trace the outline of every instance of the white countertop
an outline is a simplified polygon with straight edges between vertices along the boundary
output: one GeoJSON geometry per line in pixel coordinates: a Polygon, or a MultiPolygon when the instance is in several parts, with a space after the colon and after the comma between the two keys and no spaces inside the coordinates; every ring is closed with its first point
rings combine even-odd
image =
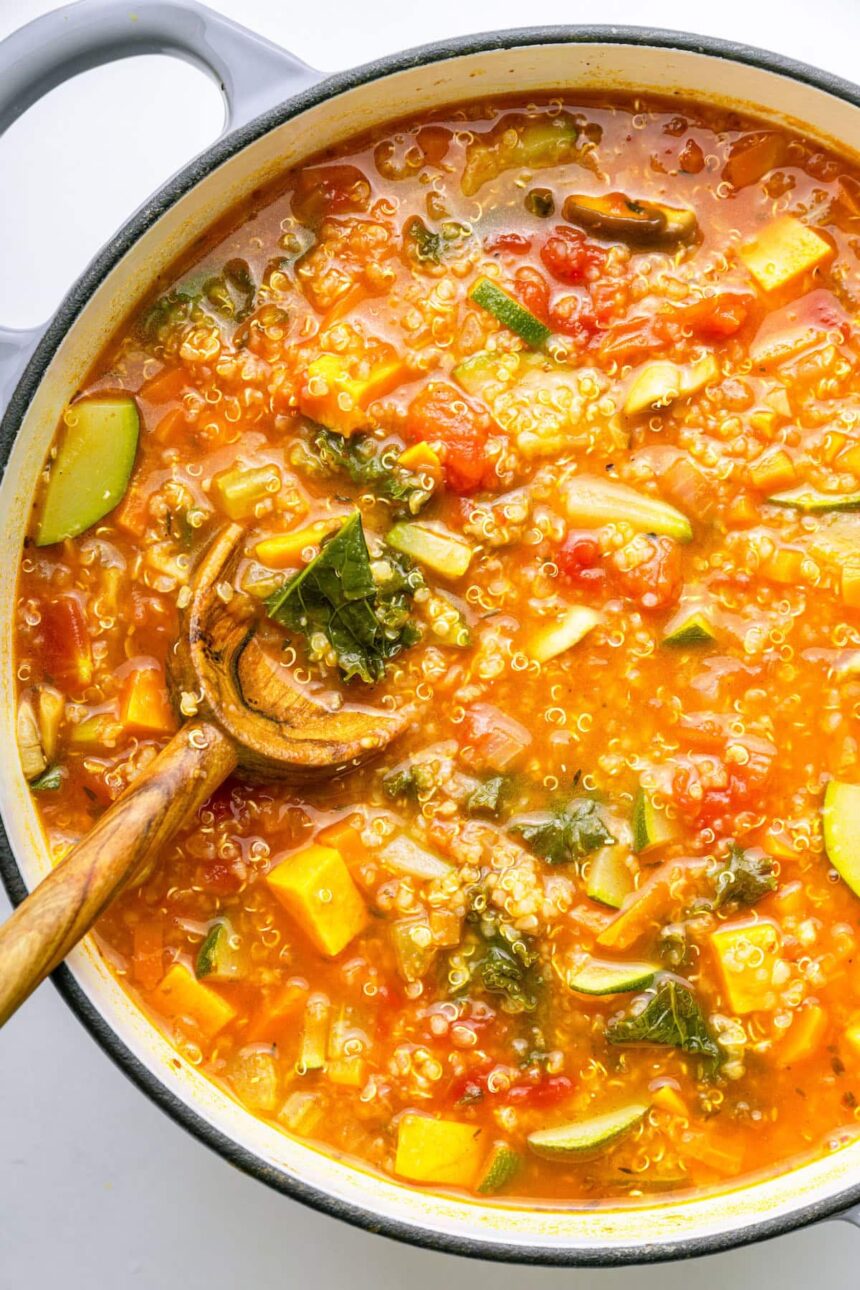
{"type": "MultiPolygon", "coordinates": [[[[635,1270],[568,1272],[478,1264],[412,1249],[357,1231],[299,1206],[238,1173],[176,1126],[142,1096],[95,1046],[50,985],[45,985],[0,1035],[0,1290],[89,1290],[95,1284],[123,1290],[233,1290],[237,1286],[370,1289],[408,1284],[412,1290],[432,1290],[442,1278],[449,1290],[519,1290],[524,1281],[540,1290],[567,1285],[617,1290],[703,1290],[846,1290],[857,1283],[860,1233],[845,1223],[829,1223],[773,1242],[698,1262],[635,1270]]],[[[47,316],[87,260],[155,186],[216,135],[222,118],[217,92],[199,73],[178,63],[148,58],[95,71],[56,91],[28,113],[0,143],[0,321],[5,325],[30,326],[47,316]],[[85,163],[94,156],[111,161],[95,170],[85,163]]],[[[857,80],[860,11],[856,0],[654,0],[603,0],[598,9],[568,0],[524,4],[517,0],[430,0],[426,5],[389,0],[328,0],[321,23],[319,5],[286,4],[283,0],[211,0],[218,8],[327,71],[339,69],[401,48],[471,31],[554,22],[637,23],[703,32],[772,48],[857,80]]],[[[0,36],[56,6],[48,0],[0,0],[0,36]]],[[[9,910],[0,894],[0,918],[9,910]]]]}

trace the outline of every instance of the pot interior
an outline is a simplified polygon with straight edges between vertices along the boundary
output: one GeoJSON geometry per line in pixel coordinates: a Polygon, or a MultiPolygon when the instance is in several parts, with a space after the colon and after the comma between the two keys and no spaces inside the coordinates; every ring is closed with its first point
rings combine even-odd
{"type": "MultiPolygon", "coordinates": [[[[823,89],[768,68],[688,49],[556,39],[501,48],[497,37],[476,38],[469,53],[403,57],[398,70],[376,69],[336,78],[326,87],[297,100],[300,110],[282,109],[240,149],[212,169],[205,160],[172,190],[135,220],[129,238],[119,237],[108,267],[70,299],[59,317],[71,321],[44,367],[11,449],[0,491],[0,628],[3,645],[0,669],[0,728],[6,748],[14,747],[15,682],[13,656],[16,572],[31,499],[62,406],[73,396],[104,340],[185,247],[250,190],[317,151],[384,122],[459,100],[544,90],[647,92],[734,107],[819,137],[823,143],[860,138],[860,107],[823,89]]],[[[300,1143],[257,1120],[184,1061],[136,1008],[88,940],[67,962],[76,985],[103,1020],[102,1035],[107,1046],[151,1088],[155,1080],[169,1109],[227,1155],[271,1183],[375,1229],[466,1252],[564,1262],[641,1260],[714,1249],[775,1231],[849,1201],[851,1188],[860,1193],[860,1141],[802,1167],[731,1190],[648,1206],[631,1204],[584,1209],[490,1205],[416,1191],[300,1143]]],[[[9,758],[0,785],[0,808],[19,874],[29,887],[50,867],[45,842],[16,758],[9,758]]]]}

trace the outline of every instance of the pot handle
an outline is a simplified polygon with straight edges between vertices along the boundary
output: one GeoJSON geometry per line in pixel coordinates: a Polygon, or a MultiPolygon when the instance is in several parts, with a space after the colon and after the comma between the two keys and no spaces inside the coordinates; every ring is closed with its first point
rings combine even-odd
{"type": "MultiPolygon", "coordinates": [[[[224,132],[235,130],[274,105],[321,79],[323,74],[285,50],[194,0],[82,0],[41,16],[0,41],[0,136],[34,103],[64,81],[101,64],[136,55],[163,54],[178,56],[209,73],[223,92],[226,110],[224,132]]],[[[44,331],[45,325],[27,330],[0,329],[0,407],[1,411],[44,331]]]]}

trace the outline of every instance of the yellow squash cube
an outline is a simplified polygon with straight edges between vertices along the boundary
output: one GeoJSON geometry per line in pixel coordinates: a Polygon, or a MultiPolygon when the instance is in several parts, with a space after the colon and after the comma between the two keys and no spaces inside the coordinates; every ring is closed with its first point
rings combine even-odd
{"type": "Polygon", "coordinates": [[[324,353],[309,364],[299,401],[302,412],[332,430],[344,435],[349,435],[370,425],[366,410],[373,401],[386,395],[410,375],[403,360],[395,359],[379,364],[366,378],[352,377],[342,357],[331,353],[324,353]]]}
{"type": "Polygon", "coordinates": [[[152,995],[153,1002],[160,1012],[169,1017],[189,1017],[208,1038],[212,1038],[236,1016],[236,1009],[212,988],[202,983],[181,963],[174,963],[168,971],[152,995]]]}
{"type": "Polygon", "coordinates": [[[779,289],[818,265],[833,253],[829,242],[793,216],[784,215],[771,222],[755,238],[740,249],[740,257],[762,290],[768,292],[779,289]]]}
{"type": "Polygon", "coordinates": [[[776,1006],[778,998],[773,982],[773,972],[779,958],[780,938],[778,929],[773,922],[747,920],[741,923],[727,924],[712,933],[710,939],[717,958],[731,1010],[740,1015],[762,1010],[771,1010],[776,1006]]]}
{"type": "Polygon", "coordinates": [[[395,1167],[395,1173],[412,1181],[466,1187],[473,1185],[483,1160],[485,1134],[476,1125],[408,1113],[399,1120],[395,1167]]]}
{"type": "Polygon", "coordinates": [[[314,844],[282,861],[268,874],[267,881],[271,890],[321,952],[331,957],[336,956],[366,926],[368,915],[364,902],[339,851],[319,844],[314,844]]]}

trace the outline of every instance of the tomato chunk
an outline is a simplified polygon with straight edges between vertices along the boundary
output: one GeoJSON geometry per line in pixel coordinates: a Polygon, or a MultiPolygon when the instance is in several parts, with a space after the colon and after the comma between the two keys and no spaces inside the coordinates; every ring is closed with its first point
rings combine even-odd
{"type": "Polygon", "coordinates": [[[558,226],[541,247],[540,254],[542,262],[557,281],[567,284],[576,285],[585,282],[590,274],[601,268],[605,261],[605,250],[589,241],[581,230],[558,226]]]}
{"type": "Polygon", "coordinates": [[[41,606],[42,657],[47,676],[60,685],[76,685],[85,687],[91,684],[93,677],[93,661],[85,614],[79,600],[73,594],[63,594],[41,606]]]}
{"type": "Polygon", "coordinates": [[[481,484],[486,468],[484,451],[489,427],[488,416],[451,384],[435,381],[419,393],[409,406],[405,435],[412,442],[426,442],[440,446],[447,484],[455,492],[464,494],[474,491],[481,484]]]}

